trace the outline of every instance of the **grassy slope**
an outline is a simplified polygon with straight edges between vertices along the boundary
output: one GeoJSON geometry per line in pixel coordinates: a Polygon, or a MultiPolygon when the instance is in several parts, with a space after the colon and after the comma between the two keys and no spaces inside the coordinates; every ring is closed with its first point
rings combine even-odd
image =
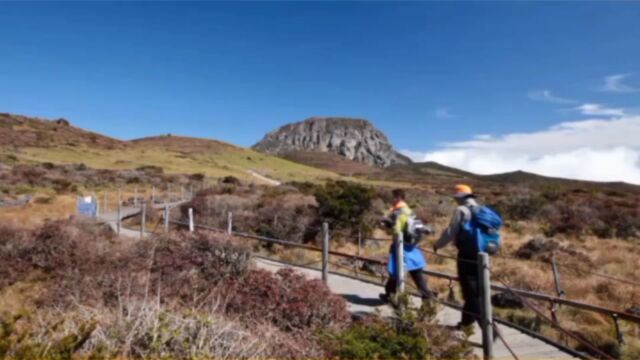
{"type": "Polygon", "coordinates": [[[66,218],[76,213],[76,197],[71,195],[51,196],[51,203],[43,203],[33,202],[23,207],[0,208],[0,223],[11,223],[18,225],[30,227],[40,225],[49,220],[57,220],[66,218]]]}
{"type": "Polygon", "coordinates": [[[50,162],[59,164],[68,163],[84,163],[88,166],[96,168],[117,169],[135,168],[146,165],[160,166],[168,173],[203,173],[210,177],[216,178],[230,175],[245,179],[254,179],[246,170],[254,170],[266,176],[284,181],[297,180],[317,181],[337,177],[334,173],[313,168],[257,153],[251,150],[243,149],[207,154],[188,154],[160,148],[135,146],[125,149],[99,149],[84,147],[57,146],[46,148],[23,148],[16,152],[11,151],[19,160],[29,162],[50,162]]]}
{"type": "Polygon", "coordinates": [[[268,177],[283,181],[318,181],[339,177],[335,173],[299,164],[214,140],[171,136],[153,137],[131,141],[123,141],[87,131],[73,126],[64,121],[52,121],[24,116],[0,113],[0,159],[11,159],[15,156],[18,162],[50,162],[59,164],[70,163],[83,163],[90,167],[108,169],[125,169],[148,165],[160,166],[168,173],[204,173],[213,178],[231,175],[244,179],[256,180],[247,170],[252,170],[268,177]]]}

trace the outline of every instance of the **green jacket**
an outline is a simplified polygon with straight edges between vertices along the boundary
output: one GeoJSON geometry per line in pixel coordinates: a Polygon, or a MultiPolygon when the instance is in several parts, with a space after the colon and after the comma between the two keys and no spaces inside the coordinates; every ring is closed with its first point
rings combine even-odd
{"type": "Polygon", "coordinates": [[[398,236],[406,231],[408,224],[409,219],[412,213],[412,211],[405,201],[401,201],[392,208],[390,216],[393,222],[393,229],[394,241],[396,241],[398,236]]]}

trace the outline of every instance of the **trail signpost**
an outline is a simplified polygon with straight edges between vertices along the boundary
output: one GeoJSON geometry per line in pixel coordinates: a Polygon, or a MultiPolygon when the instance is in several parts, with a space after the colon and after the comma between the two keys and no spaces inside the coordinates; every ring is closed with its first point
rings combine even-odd
{"type": "Polygon", "coordinates": [[[98,215],[98,202],[96,196],[85,196],[83,197],[78,197],[77,202],[77,212],[79,215],[88,217],[92,218],[96,218],[98,215]]]}

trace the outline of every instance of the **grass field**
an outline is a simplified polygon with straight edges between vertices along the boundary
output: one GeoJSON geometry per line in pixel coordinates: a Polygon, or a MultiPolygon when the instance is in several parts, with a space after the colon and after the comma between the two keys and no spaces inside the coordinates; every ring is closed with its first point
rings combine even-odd
{"type": "Polygon", "coordinates": [[[29,227],[41,225],[49,220],[55,220],[67,218],[76,213],[76,202],[77,197],[73,195],[41,195],[34,196],[34,201],[25,206],[21,207],[0,208],[0,222],[5,223],[13,223],[17,225],[25,226],[29,227]]]}
{"type": "Polygon", "coordinates": [[[141,147],[133,147],[125,149],[101,149],[82,147],[60,146],[47,148],[24,148],[18,151],[4,150],[5,155],[11,154],[17,157],[19,162],[50,162],[58,164],[83,163],[90,167],[101,169],[132,169],[142,166],[152,165],[162,167],[166,173],[202,173],[212,178],[218,178],[226,176],[234,176],[244,180],[259,181],[247,172],[253,170],[265,176],[281,181],[310,181],[314,182],[338,178],[337,174],[327,171],[313,168],[278,158],[265,155],[248,149],[238,148],[215,153],[184,153],[159,148],[141,147]]]}

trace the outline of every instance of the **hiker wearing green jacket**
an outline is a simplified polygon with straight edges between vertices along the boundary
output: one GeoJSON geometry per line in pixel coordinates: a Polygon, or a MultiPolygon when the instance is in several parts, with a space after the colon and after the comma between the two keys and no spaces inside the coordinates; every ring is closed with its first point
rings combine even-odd
{"type": "MultiPolygon", "coordinates": [[[[389,211],[383,222],[392,229],[393,235],[393,242],[390,248],[388,265],[389,277],[385,287],[385,293],[380,295],[381,300],[388,302],[396,292],[398,274],[396,254],[396,245],[399,238],[405,234],[408,226],[408,222],[410,217],[413,213],[409,206],[405,203],[405,192],[401,189],[394,189],[392,193],[394,201],[394,205],[389,211]]],[[[416,285],[423,299],[435,298],[435,294],[428,288],[427,283],[422,273],[423,269],[427,264],[421,250],[416,244],[412,245],[405,243],[403,244],[404,256],[404,269],[409,272],[412,279],[416,285]]]]}

